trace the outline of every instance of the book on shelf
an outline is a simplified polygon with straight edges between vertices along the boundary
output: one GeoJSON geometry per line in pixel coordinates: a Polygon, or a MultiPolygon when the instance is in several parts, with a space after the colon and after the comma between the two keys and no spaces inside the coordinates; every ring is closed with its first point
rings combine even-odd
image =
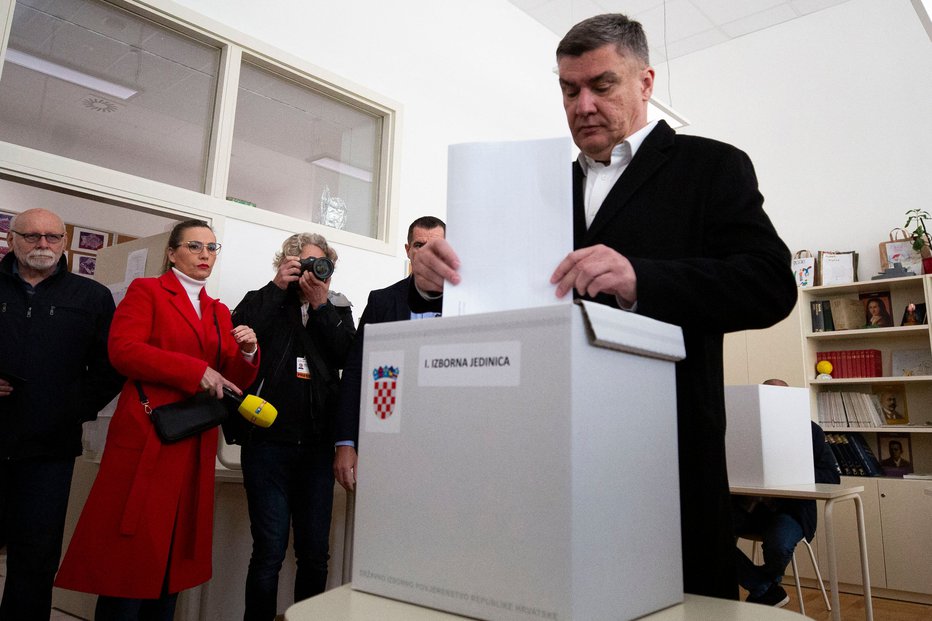
{"type": "Polygon", "coordinates": [[[829,301],[835,330],[844,330],[864,328],[866,324],[864,307],[861,301],[857,299],[843,298],[835,298],[829,301]]]}
{"type": "Polygon", "coordinates": [[[822,309],[822,301],[810,301],[811,313],[811,317],[812,333],[821,332],[825,331],[824,319],[822,309]]]}
{"type": "Polygon", "coordinates": [[[821,301],[824,331],[828,332],[836,330],[833,318],[830,299],[821,301]]]}
{"type": "Polygon", "coordinates": [[[827,433],[826,438],[839,464],[842,474],[848,476],[883,476],[883,471],[875,455],[864,438],[859,433],[827,433]]]}
{"type": "Polygon", "coordinates": [[[884,427],[884,421],[879,396],[871,394],[852,391],[820,391],[817,397],[817,417],[820,424],[831,427],[872,428],[884,427]]]}
{"type": "Polygon", "coordinates": [[[812,332],[829,332],[835,330],[830,300],[812,300],[810,304],[812,323],[812,332]]]}
{"type": "Polygon", "coordinates": [[[816,352],[817,361],[826,360],[832,364],[833,369],[831,374],[834,379],[883,377],[881,350],[875,349],[862,349],[858,350],[847,350],[816,352]]]}
{"type": "Polygon", "coordinates": [[[850,433],[850,443],[854,448],[858,458],[863,466],[867,476],[881,476],[883,472],[879,462],[867,442],[861,434],[857,433],[850,433]]]}

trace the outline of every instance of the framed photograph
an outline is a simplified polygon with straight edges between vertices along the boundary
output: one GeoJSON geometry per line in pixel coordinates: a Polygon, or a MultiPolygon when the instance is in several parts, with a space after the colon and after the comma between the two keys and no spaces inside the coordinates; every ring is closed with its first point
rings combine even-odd
{"type": "Polygon", "coordinates": [[[97,257],[93,255],[85,255],[76,253],[72,253],[71,271],[76,274],[88,277],[93,278],[96,271],[96,263],[97,257]]]}
{"type": "Polygon", "coordinates": [[[909,423],[905,391],[905,387],[901,384],[879,384],[874,386],[873,393],[877,398],[879,402],[879,414],[885,425],[904,425],[909,423]]]}
{"type": "Polygon", "coordinates": [[[927,319],[926,312],[926,303],[920,303],[916,304],[910,303],[905,306],[900,326],[918,325],[925,324],[927,319]]]}
{"type": "Polygon", "coordinates": [[[95,253],[101,249],[109,245],[109,233],[94,230],[76,226],[74,226],[71,241],[71,249],[77,251],[87,253],[95,253]]]}
{"type": "Polygon", "coordinates": [[[10,230],[11,221],[14,215],[10,212],[0,211],[0,234],[5,238],[7,234],[10,230]]]}
{"type": "Polygon", "coordinates": [[[890,294],[887,290],[877,292],[868,292],[859,294],[859,298],[864,308],[864,327],[868,328],[891,327],[895,326],[892,311],[890,294]]]}
{"type": "Polygon", "coordinates": [[[878,454],[881,468],[886,476],[900,477],[913,471],[911,448],[911,440],[910,435],[878,434],[878,454]]]}

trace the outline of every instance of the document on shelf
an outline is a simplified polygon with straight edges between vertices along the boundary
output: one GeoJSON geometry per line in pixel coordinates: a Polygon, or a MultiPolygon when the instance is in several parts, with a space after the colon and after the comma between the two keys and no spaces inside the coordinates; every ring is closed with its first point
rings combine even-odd
{"type": "Polygon", "coordinates": [[[447,238],[460,260],[461,283],[456,286],[446,283],[444,291],[443,316],[452,316],[572,303],[572,293],[559,300],[549,279],[557,265],[573,248],[572,177],[573,146],[569,138],[527,141],[458,144],[449,147],[448,173],[447,238]]]}

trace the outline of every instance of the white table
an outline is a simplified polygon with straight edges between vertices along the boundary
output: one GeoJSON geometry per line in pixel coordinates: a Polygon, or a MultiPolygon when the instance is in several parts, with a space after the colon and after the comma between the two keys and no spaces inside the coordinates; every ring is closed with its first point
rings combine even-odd
{"type": "MultiPolygon", "coordinates": [[[[353,590],[348,584],[290,606],[285,613],[285,621],[310,621],[320,619],[331,621],[461,621],[468,618],[353,590]]],[[[687,594],[682,603],[642,617],[641,621],[792,621],[805,619],[802,615],[792,611],[742,602],[717,599],[687,594]]]]}
{"type": "Polygon", "coordinates": [[[857,522],[863,588],[865,601],[865,613],[867,621],[873,621],[873,613],[870,586],[865,528],[861,494],[864,490],[864,486],[853,486],[847,487],[835,484],[818,484],[777,487],[757,487],[735,486],[730,488],[731,493],[738,495],[798,499],[821,500],[825,502],[824,515],[826,543],[828,558],[828,569],[831,592],[833,621],[841,621],[838,585],[833,512],[835,503],[850,500],[854,502],[857,522]]]}

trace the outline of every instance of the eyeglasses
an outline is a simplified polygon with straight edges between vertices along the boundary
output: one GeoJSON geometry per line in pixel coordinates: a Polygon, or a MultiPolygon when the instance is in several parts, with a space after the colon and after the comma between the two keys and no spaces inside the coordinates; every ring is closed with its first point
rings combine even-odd
{"type": "Polygon", "coordinates": [[[206,247],[209,253],[214,254],[218,254],[222,246],[222,244],[213,242],[207,243],[197,241],[190,241],[186,242],[183,242],[175,246],[176,248],[184,246],[193,254],[198,254],[206,247]]]}
{"type": "Polygon", "coordinates": [[[12,232],[22,237],[27,243],[38,243],[40,239],[44,237],[48,243],[52,245],[60,243],[63,239],[65,235],[63,234],[50,234],[28,233],[21,233],[12,229],[12,232]]]}

